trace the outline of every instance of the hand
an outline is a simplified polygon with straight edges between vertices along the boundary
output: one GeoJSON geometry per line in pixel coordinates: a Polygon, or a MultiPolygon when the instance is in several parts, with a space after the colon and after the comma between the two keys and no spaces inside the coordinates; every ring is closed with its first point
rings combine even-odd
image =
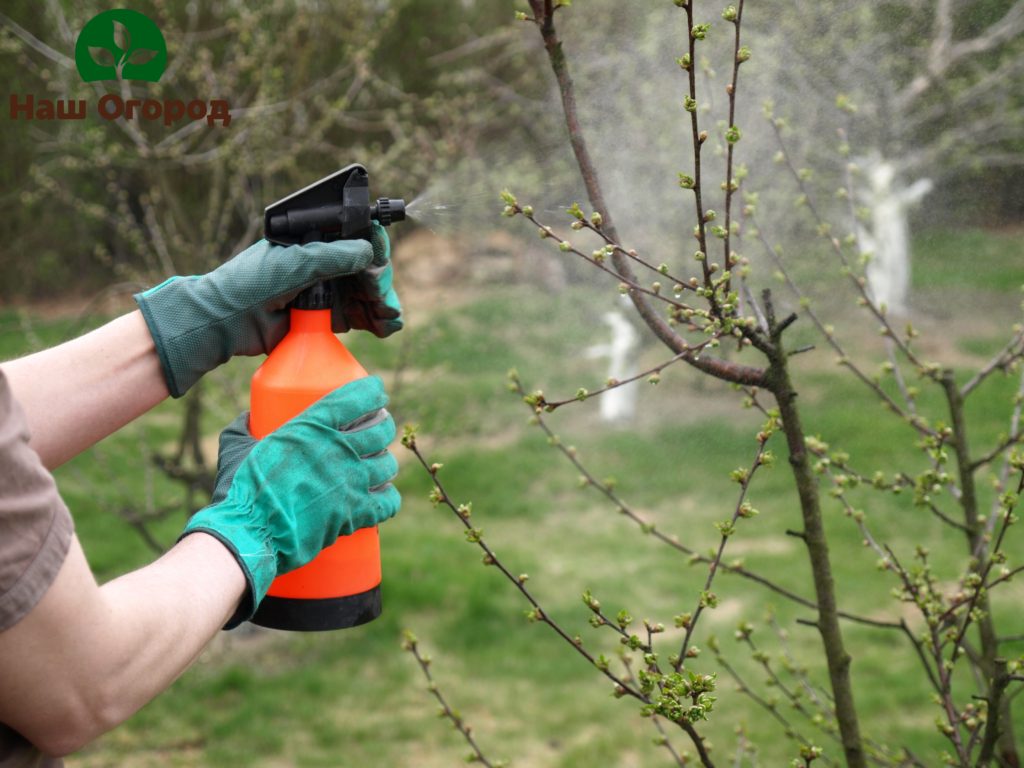
{"type": "Polygon", "coordinates": [[[260,441],[253,440],[248,429],[248,413],[244,413],[221,433],[216,486],[211,504],[192,516],[181,537],[200,530],[215,536],[231,551],[245,574],[250,589],[229,627],[250,618],[276,577],[309,562],[340,535],[348,535],[361,528],[374,526],[395,515],[400,505],[400,495],[391,482],[397,473],[397,461],[386,449],[396,434],[393,420],[384,408],[388,400],[379,377],[368,377],[351,383],[328,395],[260,441]]]}
{"type": "Polygon", "coordinates": [[[372,241],[373,255],[372,266],[351,276],[332,280],[332,286],[336,305],[332,320],[333,330],[337,333],[353,329],[366,330],[383,339],[403,328],[400,303],[393,286],[393,270],[390,258],[390,241],[383,226],[374,221],[372,241]]]}
{"type": "Polygon", "coordinates": [[[170,394],[180,398],[201,376],[237,355],[268,354],[287,332],[289,324],[288,304],[300,291],[320,281],[331,280],[336,302],[331,322],[336,332],[362,328],[384,338],[402,328],[401,308],[392,284],[389,240],[384,228],[374,221],[371,240],[349,240],[284,247],[261,240],[208,274],[173,278],[135,296],[156,346],[170,394]]]}

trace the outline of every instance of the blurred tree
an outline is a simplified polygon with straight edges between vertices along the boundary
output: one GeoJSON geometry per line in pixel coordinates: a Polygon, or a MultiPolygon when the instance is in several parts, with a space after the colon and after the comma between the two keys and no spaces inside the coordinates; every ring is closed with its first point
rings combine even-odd
{"type": "Polygon", "coordinates": [[[776,9],[771,26],[753,36],[755,46],[768,52],[759,80],[775,96],[777,115],[801,115],[791,132],[809,166],[834,166],[837,127],[845,132],[839,142],[865,177],[856,181],[855,193],[862,225],[861,249],[877,257],[869,276],[876,301],[885,300],[896,311],[907,301],[900,274],[909,274],[909,243],[896,241],[907,231],[908,205],[892,205],[894,200],[920,199],[927,185],[913,183],[929,178],[935,186],[925,204],[944,213],[931,221],[997,223],[1017,220],[1024,209],[1024,183],[1010,170],[1024,163],[1024,3],[1020,0],[919,0],[865,4],[820,3],[805,7],[776,9]]]}
{"type": "MultiPolygon", "coordinates": [[[[899,330],[870,288],[855,227],[848,147],[836,148],[834,114],[820,108],[824,102],[849,117],[843,138],[874,158],[876,196],[905,224],[906,206],[928,186],[906,189],[897,177],[933,171],[940,182],[970,162],[1012,163],[1020,131],[1020,99],[1002,87],[1019,73],[1024,4],[927,2],[898,5],[729,6],[674,0],[676,46],[661,52],[662,64],[679,78],[672,98],[655,103],[690,132],[671,155],[614,107],[646,94],[646,80],[618,88],[614,75],[595,79],[585,60],[579,70],[561,30],[575,28],[591,34],[608,23],[610,3],[533,0],[517,16],[539,32],[558,91],[569,139],[589,205],[572,204],[560,224],[548,210],[503,191],[504,214],[611,280],[633,305],[647,332],[673,354],[648,370],[558,399],[526,385],[514,368],[508,378],[550,446],[571,464],[584,488],[590,488],[641,530],[708,571],[691,596],[693,610],[674,616],[675,636],[631,607],[613,615],[589,589],[582,596],[594,628],[606,632],[620,651],[617,663],[555,619],[523,574],[517,576],[493,550],[470,503],[448,492],[448,471],[421,452],[411,426],[403,438],[431,479],[430,502],[449,509],[483,557],[527,603],[527,620],[547,627],[655,725],[656,741],[676,765],[758,764],[740,728],[735,758],[710,743],[704,721],[722,716],[715,693],[727,674],[797,746],[791,765],[806,768],[816,761],[862,768],[870,764],[920,768],[941,763],[968,768],[1021,766],[1012,702],[1024,677],[1000,628],[1017,614],[997,609],[990,595],[1023,568],[1009,558],[1008,535],[1024,484],[1020,421],[1024,383],[1004,409],[1011,427],[982,455],[968,448],[984,428],[964,404],[997,371],[1020,373],[1024,352],[1024,330],[1017,324],[1006,344],[965,382],[955,367],[927,360],[912,323],[899,330]],[[721,538],[705,555],[688,536],[669,536],[619,495],[614,478],[602,480],[580,459],[584,451],[558,436],[549,415],[643,379],[657,385],[664,369],[680,361],[745,393],[744,405],[764,414],[753,461],[727,473],[740,486],[731,517],[713,524],[721,538]],[[763,97],[768,82],[797,124],[784,142],[784,120],[766,108],[778,144],[781,169],[763,183],[794,182],[800,209],[773,210],[766,218],[814,222],[816,236],[802,236],[799,249],[829,255],[889,350],[877,374],[852,359],[841,337],[856,333],[850,321],[839,331],[820,314],[842,299],[834,284],[823,309],[804,293],[780,246],[761,230],[758,196],[737,159],[763,151],[737,108],[738,95],[763,97]],[[753,689],[711,636],[715,667],[692,642],[699,619],[720,603],[712,584],[721,571],[738,574],[812,610],[821,645],[819,668],[828,669],[829,692],[819,697],[805,679],[791,690],[771,667],[771,656],[751,640],[753,625],[742,621],[734,636],[768,675],[763,692],[753,689]],[[815,377],[791,363],[792,356],[813,350],[790,330],[801,316],[809,319],[839,363],[906,426],[927,467],[915,475],[885,465],[885,449],[874,444],[861,459],[884,464],[875,474],[852,469],[858,461],[805,430],[803,414],[815,377]],[[900,637],[928,687],[942,741],[935,752],[919,758],[908,746],[888,747],[867,735],[862,726],[865,700],[854,692],[851,664],[866,636],[850,631],[854,622],[900,637]],[[776,432],[784,435],[793,506],[800,508],[801,525],[785,530],[805,547],[813,584],[813,601],[723,558],[727,544],[757,512],[747,496],[755,473],[775,460],[766,446],[776,432]],[[883,588],[901,604],[895,617],[842,611],[830,548],[843,534],[824,521],[825,497],[838,500],[877,565],[895,579],[883,588]],[[648,182],[643,166],[661,169],[693,204],[673,243],[656,238],[653,255],[620,235],[621,218],[609,190],[648,182]],[[846,492],[857,487],[902,496],[965,545],[952,574],[943,576],[923,542],[899,554],[874,522],[874,506],[855,507],[846,492]],[[600,140],[592,143],[580,95],[588,89],[600,100],[595,109],[619,127],[626,158],[606,184],[600,140]],[[801,309],[785,315],[771,290],[756,291],[748,247],[764,254],[801,309]],[[789,148],[802,140],[804,155],[818,155],[843,179],[828,190],[841,207],[821,202],[811,169],[801,167],[789,148]],[[715,111],[710,42],[725,26],[724,96],[715,111]],[[822,748],[800,734],[800,718],[838,744],[822,748]],[[695,752],[680,753],[668,737],[675,725],[695,752]],[[750,60],[769,62],[757,84],[747,79],[750,60]],[[749,35],[744,19],[755,19],[768,27],[758,36],[749,35]],[[986,498],[981,473],[990,472],[995,499],[986,498]]],[[[431,690],[473,751],[467,759],[492,765],[427,675],[431,690]]],[[[651,187],[641,196],[639,228],[650,227],[650,209],[675,207],[651,187]]],[[[685,485],[687,456],[701,447],[698,442],[679,451],[667,471],[685,485]]],[[[614,560],[608,564],[624,582],[646,569],[614,560]]],[[[802,657],[783,663],[789,673],[806,670],[802,657]]],[[[832,393],[822,396],[837,411],[850,408],[832,393]]],[[[644,75],[632,60],[623,66],[630,76],[644,75]]],[[[864,413],[858,427],[870,430],[874,417],[864,413]]],[[[823,276],[830,269],[821,257],[813,270],[823,276]]],[[[404,646],[420,660],[414,636],[404,646]]],[[[874,683],[889,684],[887,672],[876,673],[874,683]]]]}
{"type": "MultiPolygon", "coordinates": [[[[87,102],[85,120],[9,120],[3,150],[12,160],[3,164],[12,215],[2,224],[9,248],[0,257],[0,268],[13,277],[0,282],[0,295],[12,298],[88,289],[107,283],[106,293],[128,294],[171,275],[205,272],[261,236],[264,205],[354,161],[368,165],[376,189],[411,198],[440,170],[467,154],[496,121],[510,119],[501,99],[492,99],[488,78],[471,74],[488,60],[473,56],[503,42],[483,35],[499,3],[483,1],[467,23],[453,27],[440,11],[423,15],[420,2],[388,3],[365,0],[334,5],[281,0],[258,4],[155,0],[133,6],[156,23],[167,42],[168,66],[158,83],[118,80],[84,83],[76,70],[74,51],[79,30],[103,8],[95,3],[12,3],[0,16],[0,73],[11,75],[13,97],[87,102]],[[230,104],[230,121],[141,119],[138,111],[109,120],[100,116],[98,102],[104,97],[164,104],[224,101],[230,104]],[[448,77],[447,61],[455,61],[463,77],[448,77]]],[[[200,445],[201,388],[187,396],[177,446],[166,455],[154,452],[147,459],[167,476],[184,483],[186,500],[137,509],[126,503],[110,503],[132,524],[206,503],[211,477],[200,445]]]]}
{"type": "Polygon", "coordinates": [[[378,185],[413,198],[439,170],[474,154],[478,140],[523,117],[514,95],[521,84],[492,74],[498,66],[523,71],[509,62],[518,55],[507,29],[496,25],[501,3],[489,0],[460,7],[456,24],[440,4],[422,0],[396,3],[360,2],[331,5],[282,0],[258,5],[156,0],[135,5],[158,24],[167,40],[169,65],[159,83],[82,83],[72,56],[79,29],[102,8],[94,3],[59,4],[11,3],[0,16],[0,69],[12,84],[11,93],[56,99],[87,99],[90,113],[85,121],[8,121],[3,149],[6,190],[18,210],[2,224],[11,244],[0,266],[18,279],[4,280],[0,294],[11,297],[48,292],[61,267],[81,278],[95,275],[93,284],[115,278],[135,285],[172,272],[206,270],[258,235],[262,206],[282,195],[354,160],[368,165],[378,185]],[[232,122],[228,127],[185,119],[167,127],[162,120],[101,120],[96,110],[100,95],[116,91],[125,99],[225,99],[231,104],[232,122]]]}

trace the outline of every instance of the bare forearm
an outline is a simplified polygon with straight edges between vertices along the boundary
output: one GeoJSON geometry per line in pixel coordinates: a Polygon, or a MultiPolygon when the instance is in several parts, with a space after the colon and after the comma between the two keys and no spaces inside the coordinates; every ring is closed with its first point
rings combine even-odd
{"type": "Polygon", "coordinates": [[[151,565],[97,588],[76,538],[55,583],[30,615],[0,636],[0,677],[6,681],[0,693],[0,718],[51,754],[68,754],[127,719],[181,674],[232,615],[245,589],[245,579],[233,556],[215,539],[204,534],[192,534],[151,565]]]}
{"type": "Polygon", "coordinates": [[[115,696],[119,710],[118,722],[125,719],[172,683],[192,662],[228,621],[237,607],[245,588],[245,579],[235,559],[219,541],[205,534],[192,534],[153,564],[108,583],[100,589],[109,618],[104,632],[95,634],[92,652],[107,662],[106,679],[109,691],[115,696]]]}
{"type": "Polygon", "coordinates": [[[49,469],[58,466],[147,411],[167,397],[168,393],[158,357],[150,334],[140,312],[136,311],[123,316],[80,338],[2,365],[16,398],[25,410],[32,435],[31,444],[49,469]]]}

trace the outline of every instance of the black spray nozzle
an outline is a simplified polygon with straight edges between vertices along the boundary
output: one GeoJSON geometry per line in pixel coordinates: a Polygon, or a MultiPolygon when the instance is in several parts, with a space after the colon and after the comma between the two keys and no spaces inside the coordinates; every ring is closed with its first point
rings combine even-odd
{"type": "Polygon", "coordinates": [[[370,203],[368,173],[363,165],[353,164],[265,208],[265,222],[264,235],[268,241],[283,245],[299,244],[317,241],[331,241],[343,239],[368,239],[370,235],[371,221],[375,220],[385,226],[405,219],[405,203],[403,199],[380,198],[374,203],[370,203]]]}
{"type": "Polygon", "coordinates": [[[406,217],[406,205],[404,199],[394,199],[381,197],[377,200],[371,211],[371,218],[377,221],[384,226],[389,226],[392,222],[403,221],[406,217]]]}
{"type": "MultiPolygon", "coordinates": [[[[370,238],[372,221],[376,220],[384,226],[406,219],[405,200],[381,197],[375,203],[370,202],[368,173],[362,165],[352,164],[272,204],[265,209],[264,235],[268,241],[285,246],[312,242],[370,238]]],[[[334,303],[330,282],[322,282],[303,290],[290,304],[294,309],[311,310],[330,309],[334,303]]]]}

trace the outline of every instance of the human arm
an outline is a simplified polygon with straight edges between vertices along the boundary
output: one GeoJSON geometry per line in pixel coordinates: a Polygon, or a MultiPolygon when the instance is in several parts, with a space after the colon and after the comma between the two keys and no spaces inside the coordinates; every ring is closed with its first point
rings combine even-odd
{"type": "MultiPolygon", "coordinates": [[[[381,523],[396,513],[401,499],[391,483],[398,466],[386,448],[394,436],[394,422],[383,409],[387,401],[380,379],[366,378],[335,391],[259,442],[250,438],[244,414],[223,432],[213,503],[193,516],[177,546],[155,563],[98,588],[76,540],[42,599],[0,636],[0,720],[51,754],[67,754],[124,720],[178,677],[221,626],[249,618],[276,576],[306,564],[341,534],[381,523]]],[[[6,505],[0,488],[0,514],[18,516],[18,509],[6,505]]]]}
{"type": "Polygon", "coordinates": [[[0,635],[0,721],[10,725],[47,754],[58,756],[73,752],[129,717],[179,676],[234,612],[246,588],[246,579],[231,553],[210,535],[188,535],[155,563],[98,587],[77,540],[73,539],[67,558],[41,602],[21,621],[0,635]]]}
{"type": "Polygon", "coordinates": [[[85,335],[57,346],[1,364],[15,397],[24,409],[31,434],[30,444],[48,469],[53,469],[152,408],[169,395],[153,340],[140,312],[135,310],[85,335]]]}
{"type": "Polygon", "coordinates": [[[288,303],[300,289],[321,280],[333,281],[336,299],[332,322],[336,331],[362,329],[384,337],[402,328],[400,305],[393,288],[389,241],[383,227],[375,224],[370,241],[355,240],[282,247],[260,241],[207,275],[172,278],[136,297],[141,309],[119,318],[82,337],[20,359],[1,364],[28,417],[33,446],[49,469],[56,467],[161,402],[169,394],[179,397],[201,376],[234,356],[267,354],[288,331],[288,303]]]}

